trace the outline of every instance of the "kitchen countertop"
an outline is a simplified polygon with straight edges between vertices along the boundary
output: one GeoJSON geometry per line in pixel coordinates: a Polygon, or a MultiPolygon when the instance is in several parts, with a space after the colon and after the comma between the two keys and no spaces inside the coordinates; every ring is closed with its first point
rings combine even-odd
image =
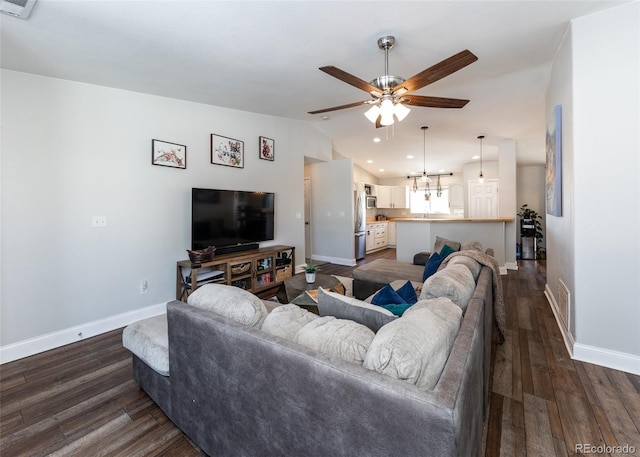
{"type": "Polygon", "coordinates": [[[446,222],[513,222],[515,218],[457,218],[453,219],[443,218],[428,218],[406,217],[395,217],[389,219],[389,221],[398,222],[432,222],[439,223],[446,222]]]}

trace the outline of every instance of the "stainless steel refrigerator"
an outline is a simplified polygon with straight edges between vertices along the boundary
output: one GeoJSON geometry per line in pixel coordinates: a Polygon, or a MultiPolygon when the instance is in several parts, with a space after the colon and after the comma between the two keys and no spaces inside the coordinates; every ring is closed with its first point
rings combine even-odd
{"type": "Polygon", "coordinates": [[[364,191],[360,192],[355,190],[354,195],[354,215],[355,237],[355,255],[356,261],[365,258],[366,244],[366,196],[364,191]]]}

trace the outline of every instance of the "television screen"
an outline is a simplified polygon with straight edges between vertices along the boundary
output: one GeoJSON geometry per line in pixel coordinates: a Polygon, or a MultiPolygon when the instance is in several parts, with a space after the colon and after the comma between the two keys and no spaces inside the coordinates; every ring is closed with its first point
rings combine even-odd
{"type": "Polygon", "coordinates": [[[220,254],[220,248],[254,243],[274,239],[274,193],[220,190],[192,188],[192,249],[197,250],[215,246],[220,254]]]}

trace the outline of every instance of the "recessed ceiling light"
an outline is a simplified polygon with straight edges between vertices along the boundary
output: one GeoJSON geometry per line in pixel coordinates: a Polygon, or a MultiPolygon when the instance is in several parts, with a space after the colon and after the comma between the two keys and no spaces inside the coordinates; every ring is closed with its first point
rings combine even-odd
{"type": "Polygon", "coordinates": [[[373,160],[367,160],[367,163],[372,164],[373,162],[373,160]]]}
{"type": "Polygon", "coordinates": [[[373,140],[373,142],[378,143],[382,140],[378,137],[375,137],[373,140]]]}
{"type": "Polygon", "coordinates": [[[385,171],[382,167],[381,169],[380,167],[379,172],[384,172],[385,171]]]}
{"type": "Polygon", "coordinates": [[[444,173],[445,171],[446,170],[443,169],[439,170],[439,173],[444,173]]]}
{"type": "Polygon", "coordinates": [[[320,118],[323,120],[325,120],[325,121],[330,119],[330,117],[326,115],[324,115],[320,118]]]}
{"type": "Polygon", "coordinates": [[[415,158],[415,156],[411,155],[407,155],[406,157],[407,159],[411,159],[415,158]]]}
{"type": "Polygon", "coordinates": [[[471,157],[473,158],[471,159],[477,160],[481,157],[479,155],[475,155],[471,157]]]}

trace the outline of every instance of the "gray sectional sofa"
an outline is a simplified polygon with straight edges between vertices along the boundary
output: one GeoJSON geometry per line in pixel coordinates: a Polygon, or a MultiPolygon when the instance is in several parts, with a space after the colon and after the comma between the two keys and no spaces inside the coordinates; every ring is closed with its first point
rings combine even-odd
{"type": "MultiPolygon", "coordinates": [[[[133,352],[133,377],[175,424],[205,452],[212,456],[346,456],[421,456],[481,456],[483,423],[488,407],[489,377],[494,298],[491,268],[480,266],[470,297],[459,309],[449,298],[429,299],[423,294],[413,310],[373,331],[359,323],[333,317],[308,316],[294,305],[283,305],[270,312],[262,301],[241,295],[242,306],[234,308],[234,288],[223,286],[188,303],[173,301],[167,304],[167,314],[133,324],[124,330],[124,345],[133,352]],[[419,316],[432,315],[455,309],[459,319],[442,363],[428,386],[385,370],[380,360],[368,361],[377,339],[387,336],[387,341],[377,345],[379,352],[395,358],[393,341],[409,335],[400,324],[417,323],[417,338],[422,338],[419,316]],[[338,353],[326,350],[327,342],[318,340],[318,334],[310,333],[304,341],[300,335],[311,326],[313,330],[331,327],[332,343],[343,335],[359,334],[357,344],[347,347],[340,344],[338,353]],[[283,325],[286,316],[294,316],[283,325]]],[[[433,343],[427,338],[424,345],[433,343]]]]}

